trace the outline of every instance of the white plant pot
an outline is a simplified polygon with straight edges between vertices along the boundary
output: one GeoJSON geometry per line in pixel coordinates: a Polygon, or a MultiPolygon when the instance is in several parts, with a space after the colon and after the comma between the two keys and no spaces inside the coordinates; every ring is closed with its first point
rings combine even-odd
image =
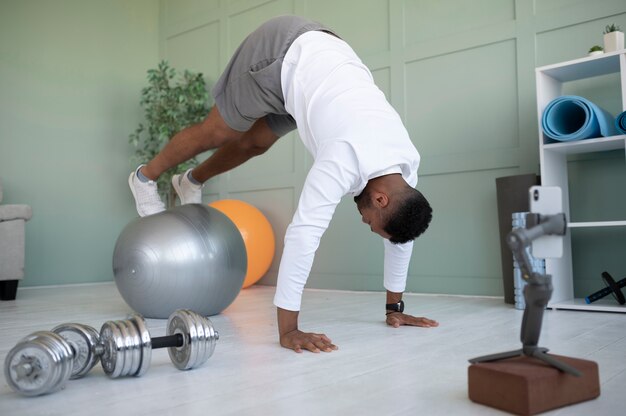
{"type": "Polygon", "coordinates": [[[588,55],[591,56],[596,56],[604,54],[604,52],[602,51],[592,51],[594,52],[589,52],[588,55]]]}
{"type": "Polygon", "coordinates": [[[619,50],[624,49],[624,33],[620,31],[612,32],[604,34],[604,50],[606,53],[613,52],[619,50]]]}

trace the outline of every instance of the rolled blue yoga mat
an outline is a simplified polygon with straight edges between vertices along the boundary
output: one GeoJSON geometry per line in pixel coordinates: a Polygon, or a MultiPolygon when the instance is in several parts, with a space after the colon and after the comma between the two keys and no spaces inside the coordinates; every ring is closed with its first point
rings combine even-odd
{"type": "Polygon", "coordinates": [[[555,99],[548,104],[543,112],[542,121],[542,128],[546,136],[554,140],[561,141],[572,141],[598,137],[602,136],[606,137],[618,134],[615,124],[615,120],[613,116],[605,110],[585,98],[578,96],[562,96],[555,99]]]}
{"type": "Polygon", "coordinates": [[[617,117],[615,121],[615,126],[621,135],[622,134],[626,134],[626,111],[625,111],[620,114],[617,117]]]}

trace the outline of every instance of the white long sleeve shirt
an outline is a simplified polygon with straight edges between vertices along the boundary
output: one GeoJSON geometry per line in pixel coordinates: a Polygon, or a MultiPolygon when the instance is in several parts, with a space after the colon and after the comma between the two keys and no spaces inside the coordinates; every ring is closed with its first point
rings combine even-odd
{"type": "MultiPolygon", "coordinates": [[[[279,270],[274,305],[294,312],[300,309],[302,293],[310,272],[319,243],[343,195],[360,195],[370,179],[398,172],[410,186],[415,187],[417,183],[417,171],[420,159],[399,116],[376,86],[370,72],[346,42],[322,32],[312,31],[299,36],[287,51],[282,67],[281,80],[286,109],[295,118],[300,138],[315,160],[306,178],[295,215],[286,232],[279,270]]],[[[384,239],[384,288],[393,292],[405,291],[408,268],[413,246],[412,242],[396,245],[384,239]]]]}

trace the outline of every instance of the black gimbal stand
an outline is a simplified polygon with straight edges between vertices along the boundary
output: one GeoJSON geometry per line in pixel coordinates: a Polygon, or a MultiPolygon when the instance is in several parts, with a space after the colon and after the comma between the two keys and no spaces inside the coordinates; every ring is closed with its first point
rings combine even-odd
{"type": "Polygon", "coordinates": [[[531,213],[526,216],[527,228],[514,229],[507,237],[507,243],[512,251],[515,260],[519,263],[523,278],[528,282],[524,289],[525,307],[521,328],[520,337],[523,345],[521,349],[474,358],[469,360],[470,363],[496,361],[523,355],[539,359],[560,370],[578,377],[582,375],[577,369],[554,358],[547,353],[548,349],[538,346],[538,342],[541,331],[543,313],[551,297],[553,289],[550,275],[537,273],[532,270],[531,261],[526,250],[534,240],[545,235],[565,235],[567,227],[565,214],[543,215],[531,213]]]}

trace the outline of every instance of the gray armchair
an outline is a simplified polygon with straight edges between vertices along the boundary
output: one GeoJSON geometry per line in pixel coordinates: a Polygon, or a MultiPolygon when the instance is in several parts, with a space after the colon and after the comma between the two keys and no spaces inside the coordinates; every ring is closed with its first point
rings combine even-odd
{"type": "Polygon", "coordinates": [[[2,204],[2,199],[3,195],[1,178],[0,180],[0,300],[11,300],[15,299],[18,283],[24,276],[25,248],[25,222],[29,220],[32,216],[32,211],[30,206],[26,205],[16,205],[2,204]]]}

